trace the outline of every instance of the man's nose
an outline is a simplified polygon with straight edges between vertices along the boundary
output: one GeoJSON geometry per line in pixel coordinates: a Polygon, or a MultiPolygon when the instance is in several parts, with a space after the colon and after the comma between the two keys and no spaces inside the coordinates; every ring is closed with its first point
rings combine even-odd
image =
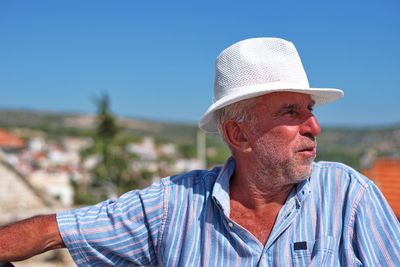
{"type": "Polygon", "coordinates": [[[317,120],[314,115],[311,114],[303,123],[301,126],[300,132],[302,135],[316,137],[314,136],[318,136],[321,132],[321,128],[317,120]]]}

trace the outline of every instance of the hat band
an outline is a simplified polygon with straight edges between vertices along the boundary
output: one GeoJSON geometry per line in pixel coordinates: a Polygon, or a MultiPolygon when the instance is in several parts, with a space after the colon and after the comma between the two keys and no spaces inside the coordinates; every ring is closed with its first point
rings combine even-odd
{"type": "Polygon", "coordinates": [[[276,82],[271,82],[244,86],[240,87],[225,89],[220,88],[215,90],[217,92],[221,92],[215,97],[213,97],[213,103],[215,103],[221,99],[227,97],[231,98],[235,98],[239,95],[243,95],[245,92],[249,93],[253,91],[259,91],[261,96],[269,91],[273,92],[279,90],[279,91],[283,90],[298,89],[310,89],[308,83],[299,84],[297,83],[291,83],[278,81],[276,82]]]}

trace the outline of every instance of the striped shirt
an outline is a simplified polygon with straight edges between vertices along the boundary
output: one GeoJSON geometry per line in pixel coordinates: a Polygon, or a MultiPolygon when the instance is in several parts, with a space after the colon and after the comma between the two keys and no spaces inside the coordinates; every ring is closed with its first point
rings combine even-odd
{"type": "Polygon", "coordinates": [[[165,178],[146,189],[128,192],[115,201],[110,200],[88,207],[57,214],[58,225],[63,239],[72,257],[79,266],[128,266],[139,265],[162,266],[384,266],[400,266],[400,229],[398,221],[382,194],[372,182],[354,170],[342,164],[327,162],[314,163],[311,177],[296,185],[279,213],[272,231],[266,244],[262,244],[248,231],[230,219],[229,180],[235,170],[235,162],[231,157],[223,167],[218,167],[211,170],[194,171],[180,175],[165,178]]]}

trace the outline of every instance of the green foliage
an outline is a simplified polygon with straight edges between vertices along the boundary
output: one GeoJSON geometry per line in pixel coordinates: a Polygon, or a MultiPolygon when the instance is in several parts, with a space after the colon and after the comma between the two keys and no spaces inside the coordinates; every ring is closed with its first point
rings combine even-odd
{"type": "Polygon", "coordinates": [[[178,146],[178,150],[181,156],[185,158],[195,158],[197,154],[196,150],[196,146],[193,144],[183,143],[178,146]]]}
{"type": "Polygon", "coordinates": [[[74,202],[75,204],[84,205],[90,205],[99,202],[99,198],[94,194],[85,192],[81,192],[82,185],[75,181],[72,181],[72,185],[74,189],[74,202]]]}
{"type": "Polygon", "coordinates": [[[104,141],[106,145],[110,140],[114,138],[118,131],[115,120],[114,116],[111,114],[110,109],[110,100],[107,94],[103,94],[100,98],[96,99],[95,102],[97,106],[98,111],[97,114],[97,135],[99,139],[100,140],[104,141]]]}
{"type": "Polygon", "coordinates": [[[129,154],[125,149],[126,143],[136,138],[124,134],[118,126],[117,128],[116,120],[110,110],[110,101],[108,96],[104,94],[96,101],[98,113],[97,116],[97,125],[95,133],[93,146],[81,151],[81,155],[83,159],[95,154],[100,156],[100,160],[96,166],[91,170],[91,181],[89,184],[90,190],[85,190],[85,192],[91,192],[91,196],[78,196],[76,200],[84,202],[96,200],[97,201],[115,195],[120,195],[125,192],[139,186],[139,181],[134,178],[134,174],[129,163],[134,159],[134,156],[129,154]]]}
{"type": "Polygon", "coordinates": [[[211,167],[217,165],[222,165],[231,154],[228,148],[226,147],[222,147],[218,149],[216,155],[207,155],[207,161],[208,167],[211,167]]]}
{"type": "Polygon", "coordinates": [[[118,135],[116,135],[113,141],[115,144],[116,145],[123,146],[129,143],[133,143],[141,141],[142,137],[141,136],[130,133],[122,128],[120,128],[118,132],[118,135]]]}
{"type": "Polygon", "coordinates": [[[343,163],[348,165],[354,168],[355,169],[359,170],[360,166],[360,159],[361,155],[360,153],[341,150],[319,150],[317,154],[316,162],[317,161],[334,161],[343,163]]]}
{"type": "Polygon", "coordinates": [[[207,142],[207,151],[212,151],[216,153],[207,153],[207,163],[210,168],[216,165],[222,165],[231,154],[229,149],[225,143],[224,143],[219,135],[207,135],[206,144],[207,142]]]}

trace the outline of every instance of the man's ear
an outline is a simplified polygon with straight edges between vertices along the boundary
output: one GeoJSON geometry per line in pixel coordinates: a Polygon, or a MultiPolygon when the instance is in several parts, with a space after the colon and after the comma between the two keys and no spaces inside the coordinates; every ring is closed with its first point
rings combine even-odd
{"type": "Polygon", "coordinates": [[[245,131],[244,126],[240,123],[236,121],[232,120],[227,120],[225,121],[224,121],[222,126],[223,130],[223,133],[226,141],[231,148],[239,152],[249,152],[251,151],[251,147],[248,141],[245,131]]]}

